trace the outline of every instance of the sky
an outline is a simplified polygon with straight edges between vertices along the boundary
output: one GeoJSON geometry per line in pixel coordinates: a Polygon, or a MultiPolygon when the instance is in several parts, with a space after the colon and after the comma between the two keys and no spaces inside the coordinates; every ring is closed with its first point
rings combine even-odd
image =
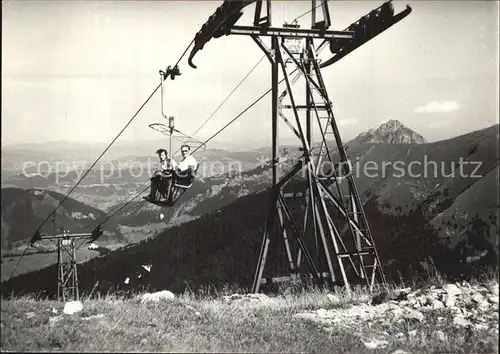
{"type": "MultiPolygon", "coordinates": [[[[69,141],[84,143],[110,143],[161,81],[158,71],[176,63],[200,27],[223,1],[47,1],[3,0],[2,8],[2,146],[30,142],[69,141]]],[[[322,74],[334,107],[335,116],[344,141],[394,118],[431,141],[438,141],[498,124],[499,116],[498,1],[394,1],[397,13],[408,4],[414,9],[409,16],[337,63],[323,70],[322,74]]],[[[193,134],[261,58],[263,53],[250,37],[232,35],[212,40],[194,57],[197,70],[187,66],[189,51],[179,63],[183,75],[164,83],[163,101],[165,114],[176,116],[176,128],[187,134],[193,134]]],[[[212,141],[234,147],[264,146],[271,143],[271,98],[269,94],[212,141]]],[[[208,138],[243,110],[270,87],[270,64],[265,58],[246,80],[196,136],[199,140],[208,138]]],[[[155,140],[162,137],[147,125],[164,121],[159,90],[118,139],[125,141],[155,140]]],[[[382,1],[343,1],[329,0],[332,30],[341,30],[382,3],[382,1]]],[[[311,1],[273,1],[273,25],[279,26],[311,9],[311,1]]],[[[254,5],[249,5],[238,25],[252,24],[254,5]]],[[[288,143],[292,136],[281,122],[281,140],[288,143]]],[[[302,28],[310,27],[310,18],[306,14],[299,21],[302,28]]],[[[327,49],[321,53],[321,58],[329,58],[327,49]]]]}

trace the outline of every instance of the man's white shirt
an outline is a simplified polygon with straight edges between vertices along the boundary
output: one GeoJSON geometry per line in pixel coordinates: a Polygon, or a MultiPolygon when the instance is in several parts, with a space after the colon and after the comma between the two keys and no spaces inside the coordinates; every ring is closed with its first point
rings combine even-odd
{"type": "Polygon", "coordinates": [[[194,172],[195,168],[196,169],[197,164],[196,160],[192,155],[188,155],[187,157],[178,164],[177,168],[182,171],[186,171],[190,166],[194,172]]]}

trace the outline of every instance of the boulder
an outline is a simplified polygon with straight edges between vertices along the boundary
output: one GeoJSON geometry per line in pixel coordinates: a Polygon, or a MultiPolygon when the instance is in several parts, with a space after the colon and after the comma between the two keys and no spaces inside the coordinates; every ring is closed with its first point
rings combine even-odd
{"type": "Polygon", "coordinates": [[[64,308],[63,312],[64,314],[68,314],[70,315],[79,312],[83,309],[83,306],[81,302],[79,301],[68,301],[70,302],[66,302],[64,308]]]}
{"type": "Polygon", "coordinates": [[[141,303],[150,302],[157,302],[161,300],[171,300],[175,298],[175,295],[171,292],[167,290],[157,292],[153,293],[147,293],[142,295],[141,303]]]}

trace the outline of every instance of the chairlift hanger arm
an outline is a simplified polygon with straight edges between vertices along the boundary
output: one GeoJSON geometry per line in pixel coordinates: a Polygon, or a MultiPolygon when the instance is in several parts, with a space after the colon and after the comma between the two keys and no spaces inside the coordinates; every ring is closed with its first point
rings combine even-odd
{"type": "Polygon", "coordinates": [[[206,149],[206,143],[203,142],[178,130],[174,128],[170,128],[166,125],[162,123],[153,123],[148,125],[149,127],[167,136],[171,137],[176,140],[184,144],[189,144],[189,143],[198,145],[197,150],[201,148],[206,149]]]}
{"type": "Polygon", "coordinates": [[[170,136],[171,132],[170,133],[170,128],[166,125],[162,123],[151,123],[153,124],[149,124],[149,127],[165,135],[170,136]]]}
{"type": "Polygon", "coordinates": [[[174,134],[173,138],[177,140],[186,143],[184,142],[189,142],[199,144],[203,146],[205,146],[205,143],[199,140],[180,131],[176,129],[174,129],[175,132],[179,134],[180,135],[175,136],[174,134]]]}
{"type": "Polygon", "coordinates": [[[151,123],[153,124],[149,124],[149,127],[163,134],[168,136],[172,135],[174,137],[172,138],[181,139],[188,139],[195,142],[202,143],[201,141],[182,132],[175,128],[171,128],[166,125],[162,123],[151,123]],[[175,136],[174,133],[175,133],[179,134],[175,136]]]}

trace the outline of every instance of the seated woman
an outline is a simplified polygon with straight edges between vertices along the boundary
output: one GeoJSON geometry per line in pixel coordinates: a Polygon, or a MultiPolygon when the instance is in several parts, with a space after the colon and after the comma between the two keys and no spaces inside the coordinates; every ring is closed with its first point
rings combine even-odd
{"type": "Polygon", "coordinates": [[[170,188],[170,184],[172,179],[172,172],[177,166],[176,161],[168,157],[168,152],[164,149],[160,149],[155,152],[159,155],[160,163],[160,168],[156,171],[151,179],[151,187],[150,194],[146,198],[146,200],[151,201],[156,201],[156,196],[158,191],[168,199],[168,193],[170,188]]]}

